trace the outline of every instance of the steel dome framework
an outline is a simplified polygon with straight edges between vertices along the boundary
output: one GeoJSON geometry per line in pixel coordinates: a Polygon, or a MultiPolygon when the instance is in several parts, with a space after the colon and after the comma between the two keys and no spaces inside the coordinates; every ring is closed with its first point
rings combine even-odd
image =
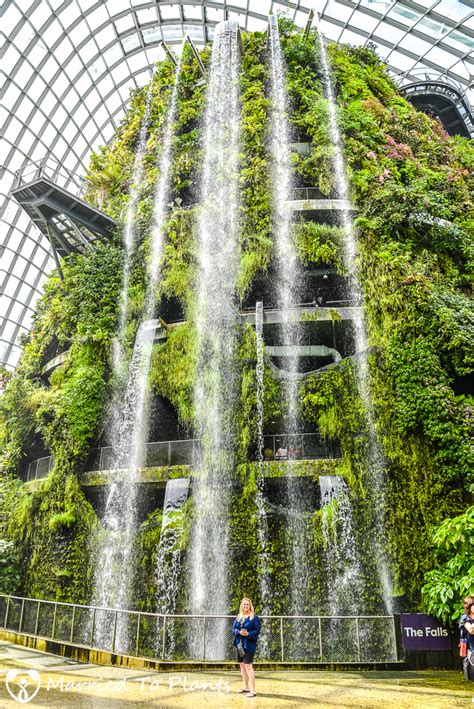
{"type": "Polygon", "coordinates": [[[284,0],[211,0],[173,2],[169,0],[143,2],[139,0],[23,0],[0,0],[2,47],[0,51],[1,65],[2,172],[0,194],[0,362],[13,369],[21,352],[21,335],[27,333],[43,280],[55,265],[48,241],[10,195],[16,171],[49,155],[73,175],[83,175],[91,152],[112,139],[126,109],[131,90],[148,82],[153,64],[165,55],[160,43],[179,44],[187,34],[197,46],[212,41],[215,25],[225,19],[237,19],[242,30],[264,30],[269,12],[283,11],[300,26],[306,26],[311,8],[319,14],[321,31],[331,40],[359,45],[371,42],[402,86],[420,82],[420,75],[452,84],[467,102],[473,91],[474,2],[449,0],[309,0],[292,2],[284,0]]]}

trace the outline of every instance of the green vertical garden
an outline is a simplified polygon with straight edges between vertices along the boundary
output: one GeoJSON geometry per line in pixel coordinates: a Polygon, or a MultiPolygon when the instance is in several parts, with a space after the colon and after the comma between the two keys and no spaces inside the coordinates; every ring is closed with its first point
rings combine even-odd
{"type": "MultiPolygon", "coordinates": [[[[474,151],[470,140],[449,136],[438,122],[415,110],[401,95],[373,50],[330,44],[329,51],[355,217],[370,354],[371,389],[376,429],[386,461],[386,549],[393,582],[393,594],[406,608],[427,610],[448,620],[457,616],[461,596],[474,591],[469,550],[474,534],[471,428],[474,321],[471,295],[472,263],[474,151]]],[[[0,401],[0,592],[82,603],[90,601],[95,547],[102,533],[100,517],[81,488],[81,475],[101,437],[115,385],[109,352],[117,324],[123,257],[120,227],[91,254],[73,254],[62,261],[63,280],[54,272],[47,281],[22,358],[0,401]],[[55,462],[48,476],[33,485],[23,482],[28,462],[51,453],[55,462]],[[47,375],[42,368],[57,352],[67,352],[63,362],[47,375]]],[[[196,279],[196,236],[202,156],[201,135],[206,86],[189,46],[184,49],[173,150],[172,190],[156,313],[171,306],[182,313],[180,323],[167,326],[167,339],[155,345],[149,384],[154,396],[162,397],[173,406],[182,426],[192,438],[195,358],[194,298],[196,279]]],[[[268,49],[264,33],[243,34],[241,71],[240,243],[237,302],[243,302],[257,279],[270,272],[273,250],[269,141],[268,49]]],[[[307,377],[300,390],[300,410],[309,423],[342,446],[341,459],[298,462],[298,471],[317,482],[319,474],[342,474],[350,490],[363,564],[370,570],[370,517],[367,513],[366,426],[352,362],[349,358],[336,367],[307,377]]],[[[332,149],[316,32],[306,37],[289,21],[280,19],[280,33],[286,62],[292,141],[311,144],[306,154],[293,153],[295,184],[314,185],[325,198],[335,193],[332,149]]],[[[259,587],[253,571],[257,563],[256,465],[249,460],[256,441],[255,332],[249,324],[239,326],[240,400],[238,410],[238,463],[235,468],[231,525],[233,607],[245,592],[259,602],[259,587]]],[[[174,75],[173,65],[166,59],[154,74],[151,118],[137,220],[138,244],[132,262],[126,348],[132,349],[143,303],[155,180],[166,108],[174,75]]],[[[148,87],[132,94],[130,109],[113,142],[91,157],[87,198],[117,220],[123,221],[131,184],[134,155],[148,87]]],[[[293,235],[303,267],[334,268],[344,278],[341,227],[294,220],[293,235]]],[[[155,590],[154,561],[161,528],[161,508],[142,518],[136,544],[136,608],[153,611],[155,590]]],[[[270,573],[275,590],[273,613],[284,612],[289,584],[281,519],[276,514],[271,521],[270,573]]],[[[280,385],[267,365],[265,372],[264,422],[268,432],[285,407],[280,385]]],[[[325,582],[320,559],[324,553],[320,509],[309,518],[315,573],[311,588],[315,598],[325,582]]],[[[367,583],[364,607],[376,612],[380,589],[367,583]]],[[[185,560],[193,511],[189,499],[181,544],[185,560]]],[[[276,478],[282,474],[281,465],[271,463],[267,475],[276,478]]],[[[201,54],[208,67],[210,47],[201,54]]]]}

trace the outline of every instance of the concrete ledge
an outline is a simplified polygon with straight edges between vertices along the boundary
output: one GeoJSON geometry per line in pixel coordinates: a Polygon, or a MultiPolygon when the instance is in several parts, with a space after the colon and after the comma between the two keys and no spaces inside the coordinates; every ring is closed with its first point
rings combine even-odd
{"type": "MultiPolygon", "coordinates": [[[[219,662],[164,661],[145,658],[139,658],[85,647],[68,643],[6,630],[0,629],[0,639],[9,642],[22,646],[53,654],[80,662],[142,670],[153,670],[158,672],[185,671],[234,670],[239,666],[236,662],[223,661],[219,662]]],[[[400,661],[392,662],[343,662],[339,663],[331,662],[254,662],[256,670],[332,670],[336,671],[373,670],[407,670],[406,662],[400,661]]]]}

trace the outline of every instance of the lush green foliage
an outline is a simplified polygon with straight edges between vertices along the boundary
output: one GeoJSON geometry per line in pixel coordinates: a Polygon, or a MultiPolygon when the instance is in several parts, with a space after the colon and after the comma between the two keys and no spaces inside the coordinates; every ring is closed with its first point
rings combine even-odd
{"type": "MultiPolygon", "coordinates": [[[[474,152],[468,140],[448,137],[440,124],[415,110],[398,92],[381,62],[370,49],[331,45],[329,49],[352,198],[357,206],[358,262],[365,298],[367,332],[377,354],[371,357],[371,391],[378,434],[386,461],[385,522],[395,595],[404,596],[411,608],[418,608],[425,575],[424,600],[426,609],[445,618],[454,617],[460,596],[469,589],[467,538],[472,532],[472,508],[466,512],[472,461],[467,443],[473,400],[457,393],[473,367],[473,315],[470,289],[472,262],[472,189],[474,152]]],[[[97,519],[76,478],[101,433],[115,382],[111,379],[110,352],[117,321],[123,251],[118,233],[108,244],[97,244],[92,255],[68,257],[63,263],[64,281],[53,275],[47,283],[21,363],[0,403],[0,438],[2,470],[0,481],[0,536],[4,549],[0,570],[7,569],[7,588],[16,589],[20,560],[23,593],[79,601],[89,599],[92,568],[89,554],[100,537],[97,519]],[[35,492],[28,492],[16,476],[28,460],[54,453],[55,468],[35,492]],[[67,351],[64,362],[49,376],[41,370],[52,356],[67,351]]],[[[180,79],[173,151],[172,190],[156,309],[178,302],[188,322],[167,326],[167,339],[155,347],[150,377],[153,392],[173,404],[181,422],[192,432],[195,365],[195,277],[202,125],[205,91],[197,62],[187,46],[180,79]]],[[[264,34],[244,34],[241,79],[240,261],[237,290],[241,300],[270,264],[274,253],[268,133],[270,111],[267,40],[264,34]]],[[[301,389],[300,406],[307,420],[328,437],[340,440],[343,456],[336,470],[347,481],[355,516],[358,546],[368,582],[363,600],[367,608],[379,608],[380,592],[374,571],[372,484],[367,464],[367,424],[350,361],[307,379],[301,389]]],[[[308,154],[292,156],[295,184],[314,185],[326,196],[338,195],[316,32],[305,39],[289,20],[279,20],[286,63],[292,141],[310,143],[308,154]]],[[[260,598],[255,570],[261,551],[257,542],[256,467],[247,461],[256,439],[255,335],[252,327],[241,327],[238,357],[241,372],[237,456],[231,526],[233,604],[244,593],[260,598]]],[[[158,66],[153,80],[150,126],[136,224],[137,247],[131,269],[126,347],[131,349],[142,310],[160,142],[175,69],[167,60],[158,66]]],[[[89,199],[119,221],[124,219],[130,195],[134,158],[147,98],[147,87],[133,94],[130,109],[113,142],[93,156],[89,171],[89,199]]],[[[301,221],[293,225],[294,240],[303,266],[332,268],[343,274],[343,231],[340,227],[301,221]]],[[[137,541],[137,602],[145,610],[153,610],[155,556],[161,528],[161,512],[153,511],[142,524],[137,541]]],[[[284,610],[290,584],[284,518],[279,512],[270,519],[270,574],[275,583],[274,611],[284,610]]],[[[320,510],[307,517],[308,556],[315,570],[310,591],[315,597],[325,583],[320,510]]],[[[285,408],[280,385],[265,367],[265,429],[275,433],[285,408]]],[[[182,549],[185,553],[193,511],[188,503],[182,549]]],[[[328,470],[320,463],[310,463],[314,478],[328,470]]],[[[201,56],[209,63],[210,47],[201,56]]]]}
{"type": "Polygon", "coordinates": [[[0,539],[0,593],[5,594],[14,594],[20,585],[21,577],[21,570],[15,546],[13,542],[0,539]]]}
{"type": "Polygon", "coordinates": [[[460,603],[461,598],[474,594],[474,579],[473,574],[472,551],[474,544],[474,507],[470,506],[465,513],[442,523],[433,534],[433,541],[436,547],[438,561],[440,565],[426,575],[426,584],[421,588],[427,611],[436,615],[445,621],[456,620],[460,617],[462,610],[460,603]]]}

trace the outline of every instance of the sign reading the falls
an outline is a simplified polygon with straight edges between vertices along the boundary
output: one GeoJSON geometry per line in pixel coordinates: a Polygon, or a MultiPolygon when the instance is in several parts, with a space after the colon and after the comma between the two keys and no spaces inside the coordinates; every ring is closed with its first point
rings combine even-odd
{"type": "Polygon", "coordinates": [[[401,629],[404,649],[408,651],[441,650],[451,650],[451,638],[448,629],[441,624],[437,619],[432,616],[421,614],[400,614],[401,629]]]}

